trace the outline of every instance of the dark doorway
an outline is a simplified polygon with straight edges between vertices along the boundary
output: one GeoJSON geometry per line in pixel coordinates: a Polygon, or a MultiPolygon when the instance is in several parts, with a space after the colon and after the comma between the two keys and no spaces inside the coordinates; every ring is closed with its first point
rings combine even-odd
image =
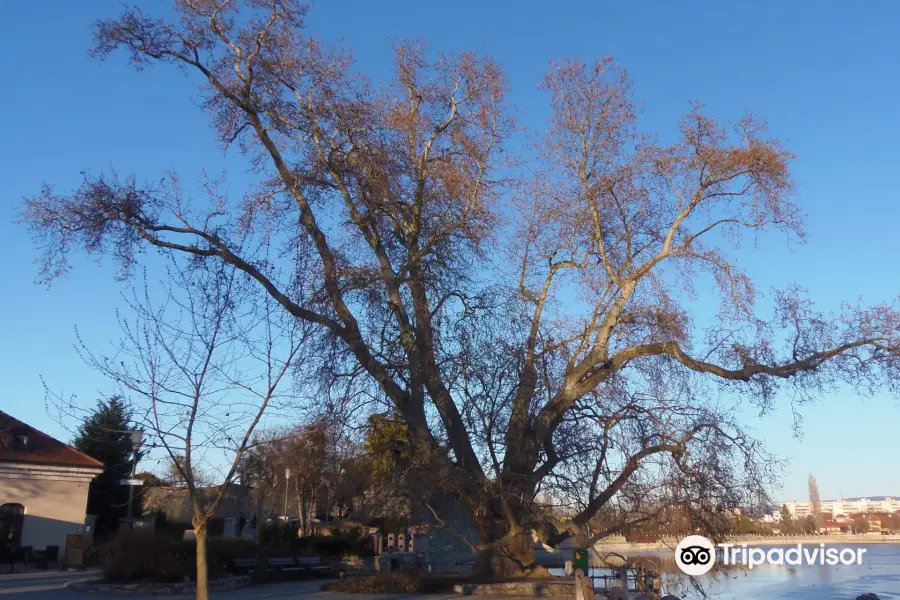
{"type": "Polygon", "coordinates": [[[21,544],[21,538],[25,509],[24,505],[18,504],[3,504],[0,508],[0,542],[7,551],[13,551],[19,548],[21,544]]]}

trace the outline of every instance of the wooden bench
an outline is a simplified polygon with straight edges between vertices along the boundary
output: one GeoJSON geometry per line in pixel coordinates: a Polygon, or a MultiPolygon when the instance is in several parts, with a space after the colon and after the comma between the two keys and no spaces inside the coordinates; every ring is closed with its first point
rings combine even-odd
{"type": "MultiPolygon", "coordinates": [[[[273,557],[262,559],[265,570],[278,572],[289,571],[304,571],[308,572],[328,570],[330,567],[322,564],[321,558],[317,556],[309,557],[273,557]]],[[[232,561],[232,569],[236,572],[255,572],[259,561],[257,558],[237,558],[232,561]]]]}
{"type": "Polygon", "coordinates": [[[292,557],[274,557],[266,559],[267,567],[268,570],[283,571],[289,571],[298,570],[298,567],[296,566],[292,557]]]}
{"type": "Polygon", "coordinates": [[[327,565],[323,565],[320,557],[316,556],[312,556],[308,557],[294,557],[294,561],[295,565],[298,569],[312,571],[325,571],[331,568],[327,565]]]}
{"type": "Polygon", "coordinates": [[[233,572],[251,572],[256,570],[257,562],[257,558],[234,558],[231,564],[233,572]]]}

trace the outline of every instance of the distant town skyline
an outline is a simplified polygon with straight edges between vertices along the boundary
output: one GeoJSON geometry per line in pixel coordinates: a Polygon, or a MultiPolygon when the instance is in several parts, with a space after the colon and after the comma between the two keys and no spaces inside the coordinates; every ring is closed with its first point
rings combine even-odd
{"type": "MultiPolygon", "coordinates": [[[[863,500],[874,501],[883,501],[887,499],[895,499],[900,500],[900,494],[895,494],[893,495],[877,495],[867,496],[845,497],[841,497],[830,499],[822,499],[821,503],[834,502],[842,500],[845,502],[858,502],[863,500]]],[[[807,502],[807,499],[796,499],[785,500],[781,503],[790,502],[807,502]]]]}
{"type": "MultiPolygon", "coordinates": [[[[826,500],[821,502],[820,511],[836,517],[842,515],[882,513],[891,514],[900,512],[900,497],[886,496],[866,498],[826,500]]],[[[806,501],[791,501],[782,503],[767,515],[766,521],[775,521],[780,518],[782,509],[786,508],[792,518],[797,519],[805,518],[813,514],[812,502],[806,501]]]]}

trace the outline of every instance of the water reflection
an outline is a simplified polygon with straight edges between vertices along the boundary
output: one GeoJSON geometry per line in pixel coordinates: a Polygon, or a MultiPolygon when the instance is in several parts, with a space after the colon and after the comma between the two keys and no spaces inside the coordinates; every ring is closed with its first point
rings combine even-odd
{"type": "MultiPolygon", "coordinates": [[[[676,594],[684,600],[698,600],[706,596],[720,600],[748,600],[762,598],[777,600],[811,600],[854,599],[858,595],[869,592],[877,594],[881,600],[900,600],[900,545],[868,545],[861,565],[757,566],[751,569],[742,566],[723,569],[719,565],[708,574],[692,580],[677,569],[672,551],[628,554],[626,559],[644,564],[652,564],[661,572],[665,592],[676,594]]],[[[606,568],[595,568],[590,571],[593,576],[610,575],[613,568],[621,565],[621,559],[610,557],[606,568]]]]}

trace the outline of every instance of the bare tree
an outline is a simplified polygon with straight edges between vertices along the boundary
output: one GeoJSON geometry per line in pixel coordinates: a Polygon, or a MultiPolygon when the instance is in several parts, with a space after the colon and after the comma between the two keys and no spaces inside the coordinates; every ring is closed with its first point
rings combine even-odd
{"type": "MultiPolygon", "coordinates": [[[[204,265],[181,265],[173,259],[160,286],[162,294],[151,292],[151,286],[133,287],[131,296],[126,296],[129,310],[119,317],[123,338],[113,353],[96,353],[82,344],[82,354],[88,364],[113,380],[135,409],[135,420],[149,436],[144,445],[168,463],[168,473],[188,492],[196,541],[197,573],[197,598],[208,598],[206,551],[208,525],[238,474],[244,456],[252,446],[253,433],[269,406],[287,401],[282,388],[303,344],[302,323],[284,319],[270,298],[247,288],[240,272],[209,263],[204,265]]],[[[78,409],[70,403],[66,411],[78,409]]]]}
{"type": "Polygon", "coordinates": [[[816,531],[820,531],[824,524],[824,520],[822,512],[819,490],[815,476],[811,472],[808,476],[808,490],[810,506],[810,513],[814,522],[816,531]]]}
{"type": "Polygon", "coordinates": [[[88,176],[76,191],[63,195],[48,187],[26,203],[23,214],[45,251],[41,278],[49,279],[67,271],[66,252],[79,245],[89,252],[114,254],[129,268],[144,245],[167,249],[246,274],[293,318],[316,327],[320,343],[318,382],[356,416],[392,407],[406,425],[413,464],[430,488],[464,503],[476,518],[480,536],[468,542],[479,555],[479,567],[501,574],[542,572],[535,563],[530,530],[551,546],[572,535],[589,543],[588,522],[607,505],[626,517],[612,529],[626,527],[642,504],[677,503],[703,523],[706,516],[760,498],[773,475],[771,459],[735,418],[734,407],[753,403],[764,413],[784,389],[800,402],[847,382],[865,391],[897,379],[900,318],[892,306],[848,306],[838,315],[822,314],[797,286],[775,293],[776,316],[766,321],[755,314],[756,289],[734,258],[741,233],[775,229],[802,241],[802,216],[791,200],[790,156],[751,115],[728,127],[694,107],[681,123],[677,140],[667,145],[638,130],[629,81],[610,60],[553,64],[544,84],[553,108],[537,161],[508,151],[515,131],[504,97],[506,82],[496,62],[474,54],[431,58],[420,43],[396,46],[393,79],[378,87],[353,69],[350,56],[303,35],[305,7],[291,0],[180,0],[178,21],[162,21],[134,8],[95,26],[97,57],[122,49],[139,68],[156,63],[180,65],[203,81],[205,106],[224,146],[237,144],[260,175],[260,184],[239,202],[216,196],[210,209],[163,188],[117,178],[88,176]],[[690,299],[712,281],[721,307],[713,319],[697,321],[690,299]],[[243,256],[237,241],[246,235],[282,249],[271,261],[243,256]],[[549,519],[534,498],[545,489],[568,503],[565,520],[549,519]],[[512,182],[515,161],[530,175],[512,182]]]}
{"type": "Polygon", "coordinates": [[[286,430],[278,429],[260,432],[255,446],[247,455],[246,471],[248,480],[260,494],[258,501],[264,506],[266,514],[291,516],[291,505],[296,509],[299,522],[299,535],[306,536],[312,533],[312,520],[320,513],[330,515],[335,505],[345,506],[355,493],[360,491],[361,479],[351,464],[356,457],[351,445],[343,438],[339,424],[325,418],[320,418],[312,422],[286,430]]]}

